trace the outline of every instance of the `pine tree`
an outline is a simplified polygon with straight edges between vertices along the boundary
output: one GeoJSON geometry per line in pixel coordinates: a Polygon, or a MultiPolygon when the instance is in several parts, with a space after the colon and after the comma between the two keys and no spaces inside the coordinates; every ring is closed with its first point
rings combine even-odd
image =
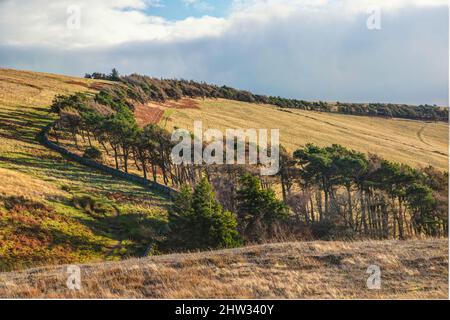
{"type": "Polygon", "coordinates": [[[181,192],[175,201],[174,205],[169,215],[169,226],[171,230],[170,241],[178,247],[190,250],[197,249],[207,249],[237,247],[240,243],[240,238],[237,230],[237,223],[236,218],[233,213],[224,211],[215,198],[215,195],[210,184],[206,178],[203,178],[195,188],[194,192],[191,194],[188,187],[183,187],[181,192]]]}
{"type": "Polygon", "coordinates": [[[114,81],[118,81],[120,80],[120,76],[119,73],[116,68],[113,68],[111,72],[111,73],[108,78],[110,79],[108,80],[114,81]]]}
{"type": "Polygon", "coordinates": [[[254,241],[258,242],[267,237],[271,238],[275,236],[274,229],[276,222],[287,217],[288,213],[287,209],[283,202],[277,199],[274,191],[270,189],[266,190],[262,188],[259,179],[249,174],[244,174],[240,180],[240,187],[237,193],[238,211],[240,223],[242,221],[242,232],[249,241],[254,241]]]}
{"type": "Polygon", "coordinates": [[[169,211],[169,219],[170,237],[169,241],[171,246],[178,247],[182,247],[186,244],[185,241],[190,238],[190,233],[193,227],[191,223],[193,219],[192,202],[192,196],[190,188],[186,185],[182,185],[180,192],[175,199],[171,208],[169,211]]]}

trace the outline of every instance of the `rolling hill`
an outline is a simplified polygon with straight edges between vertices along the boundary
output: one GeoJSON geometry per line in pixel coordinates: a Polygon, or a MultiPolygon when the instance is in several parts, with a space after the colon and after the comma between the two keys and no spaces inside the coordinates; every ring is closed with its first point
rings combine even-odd
{"type": "MultiPolygon", "coordinates": [[[[380,118],[308,111],[292,109],[281,109],[275,106],[255,104],[221,99],[198,99],[179,103],[149,104],[154,110],[164,110],[170,115],[166,124],[163,116],[162,121],[168,130],[177,127],[192,130],[194,120],[203,120],[203,130],[214,128],[221,130],[228,128],[264,128],[268,129],[275,128],[280,129],[280,142],[291,152],[307,143],[314,143],[320,146],[327,146],[333,143],[340,144],[361,152],[377,154],[386,159],[401,163],[405,163],[415,167],[424,167],[431,165],[442,170],[448,171],[448,124],[443,122],[429,122],[399,119],[386,119],[380,118]]],[[[142,114],[141,123],[147,119],[152,120],[148,115],[142,114]]]]}
{"type": "MultiPolygon", "coordinates": [[[[0,70],[0,273],[0,296],[4,297],[207,298],[446,298],[448,293],[448,246],[446,240],[323,242],[280,243],[201,253],[177,254],[142,258],[153,238],[158,239],[166,227],[169,199],[164,195],[129,182],[106,175],[68,160],[40,144],[37,137],[41,130],[56,118],[48,109],[55,95],[79,92],[94,92],[112,83],[104,81],[5,69],[0,70]],[[66,286],[66,264],[90,263],[82,266],[83,286],[82,291],[69,291],[66,286]],[[367,269],[373,263],[382,268],[382,290],[366,289],[367,269]],[[44,265],[60,265],[35,269],[21,270],[44,265]]],[[[448,168],[448,128],[446,124],[405,120],[374,118],[296,110],[281,110],[274,106],[250,104],[235,101],[204,99],[139,106],[136,110],[138,124],[157,122],[169,129],[176,127],[191,128],[194,119],[203,119],[206,128],[280,128],[282,144],[290,151],[308,142],[324,145],[338,143],[360,151],[376,153],[388,159],[417,166],[432,165],[444,170],[448,168]]]]}

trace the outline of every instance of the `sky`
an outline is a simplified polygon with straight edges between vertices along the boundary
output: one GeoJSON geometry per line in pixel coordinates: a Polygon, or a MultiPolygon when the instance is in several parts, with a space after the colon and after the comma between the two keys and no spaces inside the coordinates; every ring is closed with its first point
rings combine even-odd
{"type": "Polygon", "coordinates": [[[145,10],[146,14],[154,16],[159,16],[171,21],[189,18],[190,17],[199,18],[206,15],[214,17],[225,17],[231,12],[233,1],[227,0],[204,1],[196,0],[162,0],[158,1],[153,1],[153,6],[151,5],[145,10]]]}
{"type": "Polygon", "coordinates": [[[255,93],[310,100],[353,102],[381,102],[448,105],[448,0],[185,0],[0,0],[0,67],[39,71],[79,76],[96,71],[108,72],[115,66],[122,74],[139,73],[157,77],[190,79],[249,90],[255,93]]]}

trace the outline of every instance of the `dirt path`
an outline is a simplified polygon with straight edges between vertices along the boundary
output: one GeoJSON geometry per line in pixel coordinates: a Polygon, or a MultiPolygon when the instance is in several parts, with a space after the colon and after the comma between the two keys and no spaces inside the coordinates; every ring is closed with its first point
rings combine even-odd
{"type": "MultiPolygon", "coordinates": [[[[307,118],[337,128],[338,131],[348,135],[350,131],[355,135],[359,135],[363,139],[366,137],[374,138],[400,144],[420,151],[425,152],[430,151],[424,148],[408,143],[402,142],[401,140],[397,139],[390,138],[384,135],[380,136],[381,135],[376,135],[365,132],[355,132],[351,129],[347,127],[340,125],[324,120],[319,119],[312,116],[304,115],[305,114],[293,113],[299,116],[307,118]]],[[[420,141],[429,146],[433,146],[432,145],[423,140],[422,133],[427,125],[426,123],[417,133],[417,135],[420,141]]]]}
{"type": "Polygon", "coordinates": [[[417,135],[420,141],[425,144],[429,146],[433,146],[432,145],[426,142],[423,137],[423,133],[424,129],[428,126],[427,125],[426,123],[417,133],[417,135]]]}

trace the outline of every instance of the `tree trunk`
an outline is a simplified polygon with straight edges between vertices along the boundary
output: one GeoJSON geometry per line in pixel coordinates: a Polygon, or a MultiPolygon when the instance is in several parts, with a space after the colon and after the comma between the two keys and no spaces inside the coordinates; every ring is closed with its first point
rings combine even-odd
{"type": "Polygon", "coordinates": [[[349,185],[347,186],[346,186],[348,197],[348,202],[349,210],[348,208],[349,219],[350,227],[353,229],[355,229],[353,216],[352,203],[351,190],[351,186],[349,185]]]}

